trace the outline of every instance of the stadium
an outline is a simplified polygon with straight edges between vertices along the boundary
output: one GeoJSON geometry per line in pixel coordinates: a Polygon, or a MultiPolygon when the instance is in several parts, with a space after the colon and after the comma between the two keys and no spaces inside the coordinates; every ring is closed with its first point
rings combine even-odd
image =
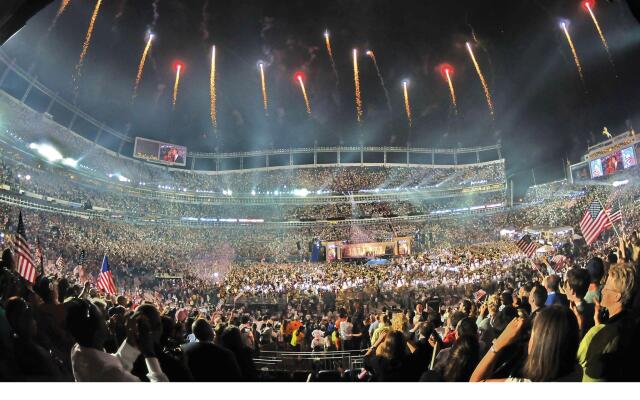
{"type": "MultiPolygon", "coordinates": [[[[559,27],[532,43],[521,65],[506,73],[508,39],[493,37],[491,12],[465,2],[443,8],[406,3],[407,10],[355,1],[367,11],[360,24],[379,24],[395,34],[395,22],[408,18],[407,33],[425,34],[406,13],[461,12],[478,15],[463,28],[453,26],[442,57],[432,61],[434,49],[419,48],[424,57],[392,56],[403,35],[380,39],[379,60],[370,49],[376,43],[348,24],[318,31],[319,40],[306,32],[318,12],[324,24],[338,23],[334,12],[351,12],[354,5],[331,4],[330,11],[297,3],[287,7],[247,0],[217,7],[205,0],[194,11],[171,0],[137,2],[13,1],[0,14],[0,159],[0,208],[2,215],[0,286],[0,381],[72,382],[178,381],[221,382],[525,382],[640,381],[636,365],[640,324],[639,137],[633,129],[639,97],[634,90],[640,31],[633,2],[585,2],[539,9],[535,13],[558,15],[559,27]],[[530,81],[527,66],[543,53],[555,70],[530,81]],[[262,22],[257,32],[240,37],[237,15],[248,14],[262,22]],[[260,62],[246,62],[253,40],[262,45],[260,62]],[[190,28],[169,38],[181,22],[190,28]],[[555,40],[552,51],[542,45],[555,40]]],[[[540,16],[526,29],[549,30],[540,16]]],[[[520,5],[499,12],[519,16],[520,5]]]]}

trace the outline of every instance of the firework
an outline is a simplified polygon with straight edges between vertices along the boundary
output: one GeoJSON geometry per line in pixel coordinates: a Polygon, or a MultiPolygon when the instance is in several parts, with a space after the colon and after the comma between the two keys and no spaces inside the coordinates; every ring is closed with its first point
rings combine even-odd
{"type": "Polygon", "coordinates": [[[149,38],[142,54],[138,69],[132,98],[132,102],[136,98],[138,89],[142,76],[146,59],[150,50],[152,42],[154,35],[149,33],[149,38]]]}
{"type": "Polygon", "coordinates": [[[325,31],[324,34],[326,47],[330,60],[332,68],[333,71],[337,81],[339,80],[336,66],[333,54],[330,40],[330,36],[328,31],[325,31]]]}
{"type": "Polygon", "coordinates": [[[389,111],[392,111],[392,109],[390,97],[385,83],[375,56],[374,52],[370,50],[369,49],[366,53],[367,57],[368,55],[372,60],[378,77],[381,85],[383,89],[387,103],[387,104],[389,111]]]}
{"type": "Polygon", "coordinates": [[[260,75],[261,79],[261,84],[265,116],[268,116],[268,99],[266,86],[266,82],[264,70],[264,65],[261,61],[259,64],[260,75]]]}
{"type": "Polygon", "coordinates": [[[305,87],[304,82],[304,78],[302,73],[296,73],[295,78],[298,82],[300,86],[302,94],[303,95],[306,107],[306,110],[309,115],[311,115],[311,109],[310,104],[305,87]]]}
{"type": "Polygon", "coordinates": [[[361,122],[363,114],[362,103],[361,99],[360,84],[359,71],[357,57],[357,50],[353,48],[353,60],[354,76],[355,96],[355,100],[357,119],[358,122],[361,122]]]}
{"type": "Polygon", "coordinates": [[[96,6],[95,6],[86,35],[85,39],[78,63],[76,66],[76,73],[75,77],[76,85],[76,92],[77,90],[77,83],[81,76],[81,72],[84,60],[89,48],[92,35],[95,23],[102,1],[103,0],[97,0],[96,6]]]}
{"type": "Polygon", "coordinates": [[[593,10],[594,2],[591,0],[586,0],[582,3],[584,7],[590,15],[596,29],[600,37],[601,41],[607,52],[609,52],[609,47],[606,39],[601,28],[593,10]]]}
{"type": "Polygon", "coordinates": [[[602,43],[607,53],[610,63],[614,65],[612,56],[609,48],[608,43],[601,28],[593,9],[595,2],[594,0],[585,0],[582,4],[585,9],[590,15],[602,43]]]}
{"type": "Polygon", "coordinates": [[[471,46],[469,42],[467,42],[466,45],[468,51],[475,68],[478,75],[484,91],[488,107],[491,115],[494,116],[494,108],[490,92],[484,76],[476,59],[471,46]]]}
{"type": "Polygon", "coordinates": [[[584,85],[584,78],[581,63],[574,45],[570,34],[568,30],[567,23],[563,20],[560,25],[564,33],[571,50],[578,72],[581,81],[584,85]]]}
{"type": "Polygon", "coordinates": [[[408,121],[408,124],[411,129],[412,125],[412,117],[408,91],[408,82],[409,81],[405,80],[402,82],[403,88],[404,100],[406,113],[408,121]]]}
{"type": "Polygon", "coordinates": [[[172,106],[173,106],[174,111],[176,105],[179,86],[181,73],[183,65],[179,62],[176,66],[176,76],[174,85],[172,106]]]}
{"type": "Polygon", "coordinates": [[[217,99],[216,92],[216,47],[212,46],[211,64],[210,75],[210,117],[213,127],[217,129],[217,116],[216,103],[217,99]]]}
{"type": "Polygon", "coordinates": [[[51,25],[48,30],[49,32],[53,30],[55,27],[60,16],[64,13],[71,1],[72,0],[62,0],[62,1],[58,10],[53,20],[51,25]]]}
{"type": "Polygon", "coordinates": [[[452,104],[454,108],[456,115],[458,111],[457,108],[457,102],[454,88],[452,78],[454,71],[453,67],[445,63],[441,68],[441,73],[447,82],[448,83],[451,99],[452,104]]]}

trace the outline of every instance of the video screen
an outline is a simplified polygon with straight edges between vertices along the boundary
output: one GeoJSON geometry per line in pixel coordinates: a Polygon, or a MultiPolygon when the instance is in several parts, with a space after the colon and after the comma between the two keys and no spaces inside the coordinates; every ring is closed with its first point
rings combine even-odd
{"type": "Polygon", "coordinates": [[[589,165],[585,163],[586,164],[579,165],[574,167],[571,172],[573,177],[574,181],[578,181],[589,180],[590,178],[589,165]]]}
{"type": "Polygon", "coordinates": [[[168,144],[162,144],[160,147],[160,161],[164,163],[175,164],[184,166],[186,163],[186,147],[168,144]]]}
{"type": "Polygon", "coordinates": [[[590,164],[591,177],[596,178],[610,175],[623,170],[636,166],[637,162],[633,147],[629,147],[615,152],[605,157],[591,161],[590,164]]]}
{"type": "Polygon", "coordinates": [[[143,138],[137,137],[135,142],[134,151],[134,157],[149,161],[163,163],[163,164],[184,166],[186,165],[187,147],[165,143],[143,138]]]}

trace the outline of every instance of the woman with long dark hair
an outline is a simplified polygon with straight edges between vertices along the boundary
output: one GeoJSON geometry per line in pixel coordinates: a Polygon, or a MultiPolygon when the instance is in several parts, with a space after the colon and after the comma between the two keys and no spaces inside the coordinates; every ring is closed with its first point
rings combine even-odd
{"type": "MultiPolygon", "coordinates": [[[[528,353],[522,373],[509,377],[506,381],[527,381],[540,382],[563,381],[581,381],[581,372],[577,363],[577,352],[579,344],[579,333],[578,324],[575,316],[569,308],[558,305],[553,305],[542,309],[538,312],[534,322],[528,347],[528,353]]],[[[526,322],[525,318],[517,318],[512,320],[476,368],[470,380],[474,382],[490,380],[494,365],[498,355],[505,347],[515,342],[520,335],[526,322]]]]}

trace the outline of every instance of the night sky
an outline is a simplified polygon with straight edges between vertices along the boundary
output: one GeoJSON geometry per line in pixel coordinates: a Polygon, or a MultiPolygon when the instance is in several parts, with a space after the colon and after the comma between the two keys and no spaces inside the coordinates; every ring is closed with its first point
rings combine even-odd
{"type": "MultiPolygon", "coordinates": [[[[589,143],[605,139],[600,133],[605,125],[613,134],[625,131],[630,122],[640,131],[640,26],[622,0],[596,2],[595,10],[610,46],[616,68],[615,72],[587,13],[574,0],[502,1],[455,0],[390,1],[230,0],[105,0],[98,16],[92,42],[85,62],[76,104],[93,116],[121,132],[130,124],[130,134],[182,144],[196,151],[229,151],[319,145],[385,145],[431,147],[475,146],[502,143],[509,173],[515,173],[518,185],[530,185],[532,167],[539,182],[563,177],[562,160],[567,157],[576,163],[589,143]],[[217,46],[218,136],[213,135],[209,117],[209,82],[210,48],[217,46]],[[465,41],[474,42],[476,56],[486,76],[495,102],[495,121],[490,117],[482,88],[464,46],[465,41]],[[359,48],[364,120],[360,126],[356,123],[351,49],[359,48]],[[132,86],[148,29],[156,35],[136,101],[131,105],[132,86]],[[583,64],[586,88],[581,85],[569,48],[558,23],[560,18],[570,19],[572,36],[583,64]],[[451,109],[448,87],[436,67],[444,61],[453,65],[459,115],[451,109]],[[374,50],[392,100],[392,113],[387,110],[385,98],[371,60],[363,54],[366,49],[374,50]],[[270,117],[264,117],[257,61],[265,61],[270,105],[270,117]],[[314,117],[307,118],[303,98],[292,76],[298,69],[304,71],[314,117]],[[401,81],[409,78],[414,123],[409,131],[404,112],[401,81]],[[175,112],[171,107],[175,61],[186,64],[175,112]],[[340,82],[336,82],[324,44],[323,31],[329,29],[340,82]]],[[[2,48],[21,65],[70,102],[74,100],[72,78],[95,0],[73,0],[50,34],[46,34],[60,3],[56,1],[29,21],[27,25],[2,48]]]]}

